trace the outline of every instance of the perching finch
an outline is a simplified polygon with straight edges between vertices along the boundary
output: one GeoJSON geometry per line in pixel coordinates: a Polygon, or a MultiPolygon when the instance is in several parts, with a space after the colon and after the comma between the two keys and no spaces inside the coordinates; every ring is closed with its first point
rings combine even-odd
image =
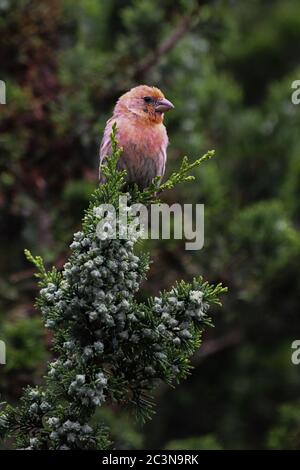
{"type": "MultiPolygon", "coordinates": [[[[172,103],[166,99],[161,91],[157,88],[144,85],[140,85],[132,89],[120,97],[114,109],[113,115],[107,122],[100,148],[100,166],[105,157],[110,155],[112,150],[111,145],[110,136],[113,124],[116,123],[117,127],[117,136],[118,144],[124,149],[118,163],[118,169],[127,171],[127,175],[126,179],[128,183],[136,183],[140,189],[146,188],[156,176],[163,176],[165,171],[166,157],[166,152],[168,144],[168,138],[166,129],[163,123],[164,113],[174,107],[172,103]]],[[[101,165],[100,167],[100,182],[104,182],[104,178],[101,172],[101,165]]]]}

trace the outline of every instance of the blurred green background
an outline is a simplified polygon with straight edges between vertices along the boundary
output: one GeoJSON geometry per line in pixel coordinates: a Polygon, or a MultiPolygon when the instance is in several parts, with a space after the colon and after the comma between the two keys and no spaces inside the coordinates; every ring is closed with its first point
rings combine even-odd
{"type": "Polygon", "coordinates": [[[203,346],[193,360],[195,368],[190,378],[174,390],[160,386],[155,397],[157,413],[142,429],[125,410],[107,407],[96,417],[110,424],[117,448],[197,449],[300,448],[300,368],[291,363],[291,342],[300,337],[299,301],[300,295],[300,108],[291,103],[291,83],[300,77],[299,45],[300,41],[300,4],[298,0],[206,1],[184,0],[0,0],[0,77],[7,85],[7,104],[0,107],[0,338],[8,343],[7,365],[0,368],[0,397],[15,403],[25,384],[39,383],[44,372],[51,342],[33,305],[37,289],[32,270],[22,254],[25,246],[60,268],[66,259],[72,234],[78,227],[91,193],[97,184],[99,142],[107,119],[118,96],[134,85],[144,83],[157,85],[177,107],[165,117],[170,139],[167,172],[179,165],[183,154],[195,158],[214,147],[217,157],[200,167],[195,182],[165,195],[165,202],[205,203],[205,248],[198,252],[184,251],[184,244],[172,241],[148,242],[154,262],[148,280],[143,286],[142,297],[168,287],[176,280],[201,274],[211,282],[222,282],[230,288],[222,310],[216,310],[214,317],[216,327],[205,335],[203,346]]]}

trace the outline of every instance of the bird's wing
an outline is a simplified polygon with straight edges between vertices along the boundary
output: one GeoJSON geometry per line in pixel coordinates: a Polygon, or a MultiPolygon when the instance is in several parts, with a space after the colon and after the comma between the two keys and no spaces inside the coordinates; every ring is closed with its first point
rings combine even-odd
{"type": "Polygon", "coordinates": [[[115,120],[113,117],[107,121],[102,140],[100,145],[99,158],[100,162],[99,163],[99,179],[101,183],[104,182],[103,176],[101,173],[101,166],[105,157],[106,157],[110,155],[112,151],[111,142],[111,138],[110,138],[112,130],[113,122],[114,124],[115,120]]]}
{"type": "Polygon", "coordinates": [[[157,175],[161,176],[161,178],[163,178],[165,171],[166,162],[167,156],[167,149],[165,145],[162,145],[160,149],[158,161],[157,175]]]}

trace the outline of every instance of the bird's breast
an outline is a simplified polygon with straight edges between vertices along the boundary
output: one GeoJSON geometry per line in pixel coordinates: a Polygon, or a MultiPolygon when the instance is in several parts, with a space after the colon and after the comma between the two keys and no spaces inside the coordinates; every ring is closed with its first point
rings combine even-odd
{"type": "Polygon", "coordinates": [[[149,126],[141,126],[132,122],[125,121],[118,124],[118,140],[119,144],[123,149],[118,165],[120,169],[127,169],[127,181],[137,183],[142,188],[147,187],[156,176],[163,176],[165,167],[166,157],[166,150],[168,143],[168,139],[165,127],[163,125],[149,126]]]}
{"type": "Polygon", "coordinates": [[[165,127],[163,124],[155,125],[146,125],[144,126],[134,122],[127,122],[125,121],[118,127],[119,131],[119,144],[123,147],[124,151],[132,149],[141,156],[144,155],[155,158],[160,154],[163,147],[165,150],[168,144],[168,139],[165,127]]]}

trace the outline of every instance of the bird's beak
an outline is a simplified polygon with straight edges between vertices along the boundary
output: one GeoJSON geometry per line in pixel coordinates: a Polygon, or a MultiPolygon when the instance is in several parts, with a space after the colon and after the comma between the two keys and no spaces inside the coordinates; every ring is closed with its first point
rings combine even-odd
{"type": "Polygon", "coordinates": [[[162,113],[163,113],[169,110],[174,108],[174,105],[168,100],[164,98],[159,100],[158,101],[155,107],[155,111],[162,113]]]}

